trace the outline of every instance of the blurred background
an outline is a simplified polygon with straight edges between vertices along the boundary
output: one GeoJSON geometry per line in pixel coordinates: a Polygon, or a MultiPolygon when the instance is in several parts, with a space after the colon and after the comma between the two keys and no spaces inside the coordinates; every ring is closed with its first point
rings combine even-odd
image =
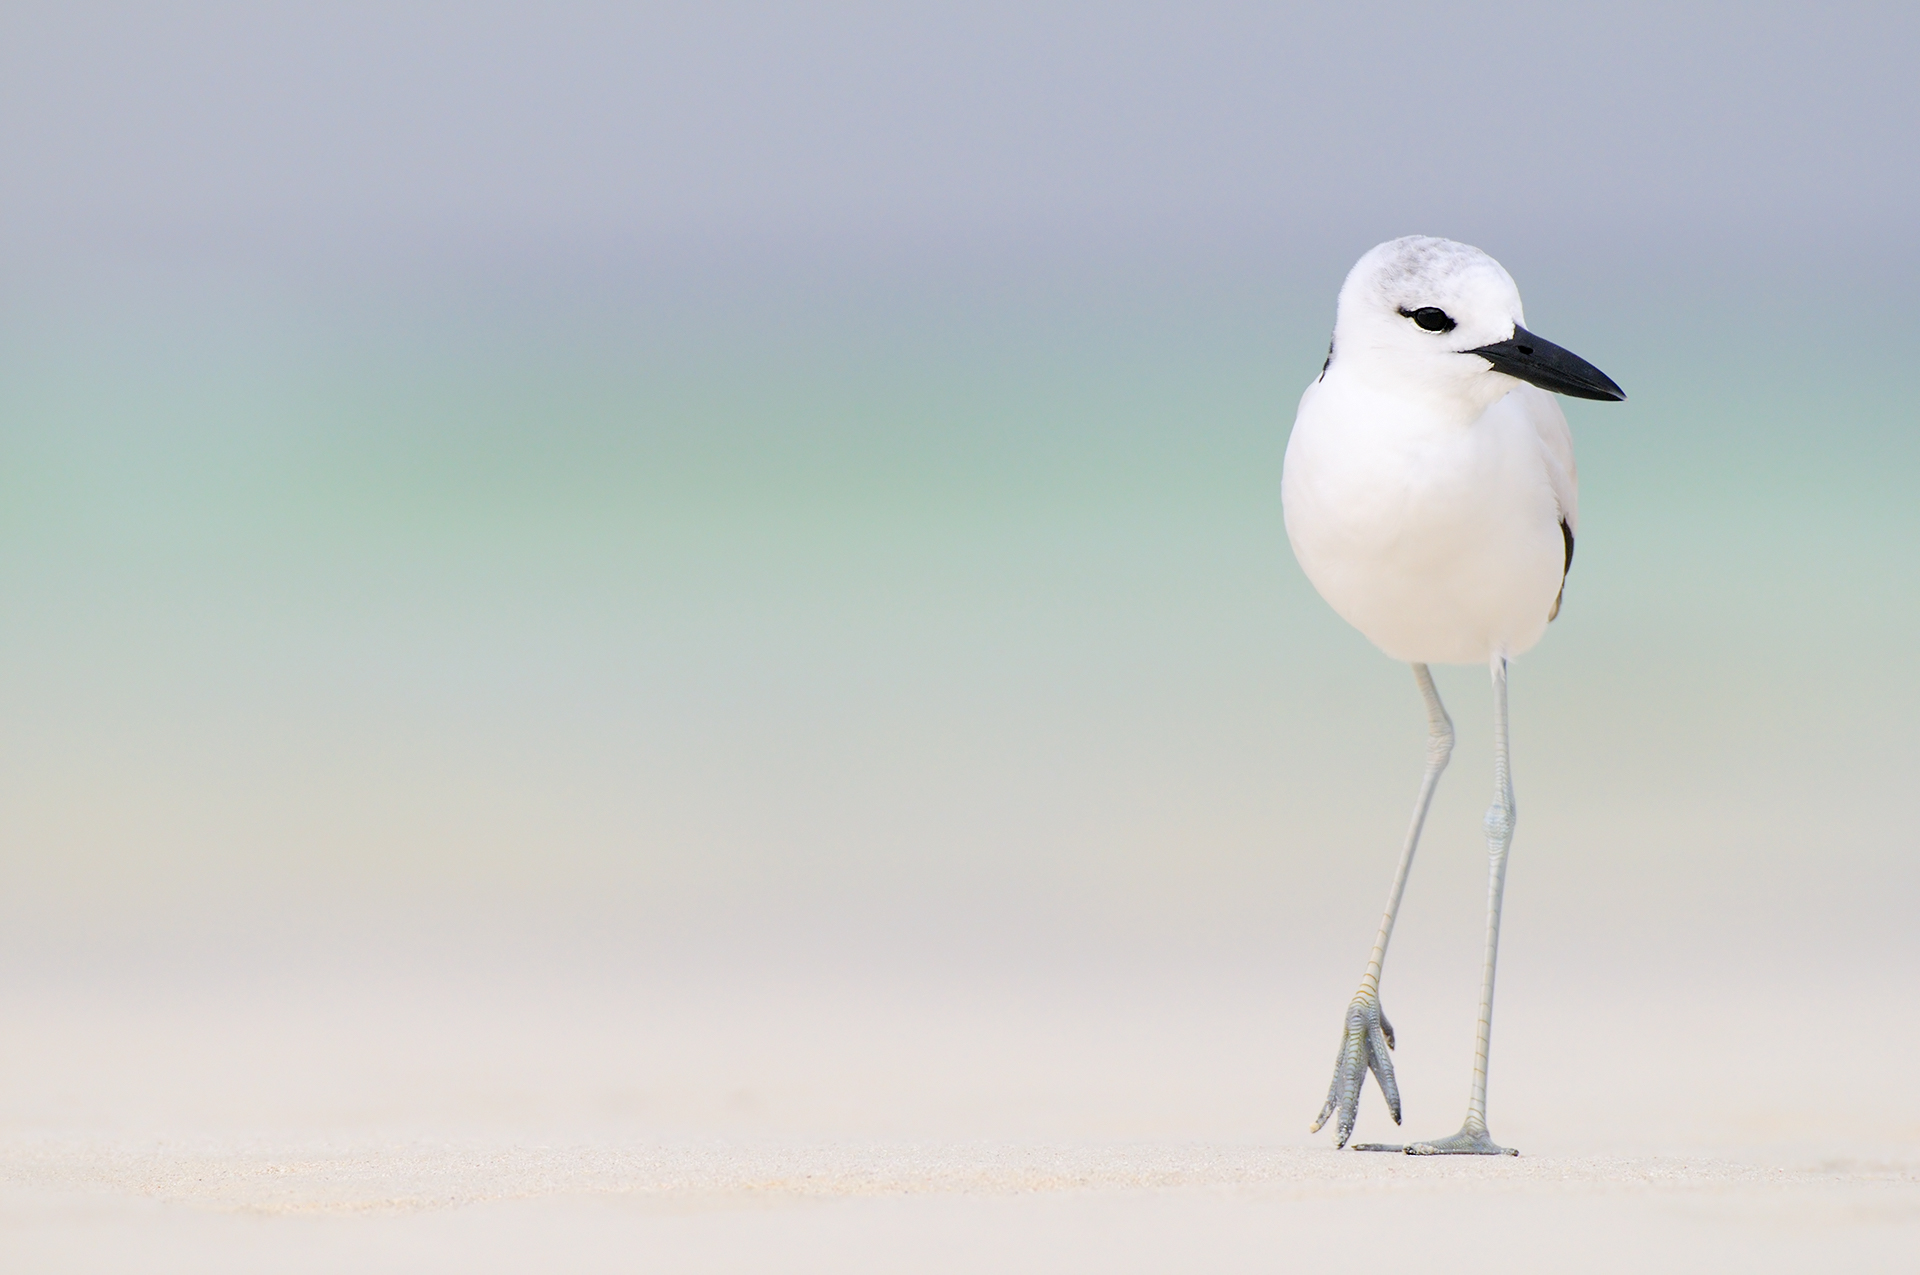
{"type": "MultiPolygon", "coordinates": [[[[1625,385],[1625,405],[1568,402],[1583,474],[1580,550],[1559,621],[1512,675],[1518,807],[1493,1077],[1494,1130],[1542,1149],[1642,1138],[1920,1141],[1912,1074],[1920,692],[1914,369],[1920,294],[1919,16],[1907,5],[832,5],[360,4],[7,5],[0,38],[0,1004],[10,1022],[0,1115],[15,1130],[522,1123],[547,1128],[1303,1140],[1374,928],[1420,771],[1424,723],[1412,680],[1323,606],[1289,554],[1279,476],[1296,397],[1319,368],[1344,271],[1379,240],[1426,232],[1483,246],[1518,279],[1531,325],[1625,385]]],[[[1482,928],[1490,708],[1482,669],[1441,673],[1460,732],[1384,980],[1415,1134],[1452,1130],[1467,1079],[1482,928]]],[[[1360,1136],[1390,1131],[1372,1094],[1360,1136]]]]}

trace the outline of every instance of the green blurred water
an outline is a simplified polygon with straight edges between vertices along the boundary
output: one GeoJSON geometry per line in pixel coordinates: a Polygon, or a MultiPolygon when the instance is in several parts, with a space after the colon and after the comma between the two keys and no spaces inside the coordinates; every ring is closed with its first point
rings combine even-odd
{"type": "MultiPolygon", "coordinates": [[[[1228,935],[1360,935],[1370,927],[1417,774],[1421,727],[1409,680],[1319,604],[1286,550],[1277,490],[1291,407],[1322,356],[1332,299],[1239,280],[965,293],[895,289],[696,308],[646,297],[459,305],[442,296],[15,304],[0,357],[0,698],[8,795],[0,819],[9,924],[23,936],[295,925],[303,915],[462,908],[680,919],[782,909],[1044,929],[1068,922],[1155,943],[1228,935]]],[[[1733,949],[1755,960],[1838,950],[1912,961],[1901,920],[1920,876],[1900,797],[1913,764],[1916,511],[1905,490],[1920,454],[1901,376],[1911,320],[1822,331],[1672,285],[1614,285],[1586,305],[1564,284],[1528,317],[1627,386],[1627,405],[1569,404],[1581,461],[1583,534],[1563,617],[1513,678],[1519,797],[1516,940],[1563,954],[1733,949]]],[[[1442,678],[1463,733],[1402,944],[1474,929],[1486,730],[1484,675],[1461,669],[1442,678]]]]}

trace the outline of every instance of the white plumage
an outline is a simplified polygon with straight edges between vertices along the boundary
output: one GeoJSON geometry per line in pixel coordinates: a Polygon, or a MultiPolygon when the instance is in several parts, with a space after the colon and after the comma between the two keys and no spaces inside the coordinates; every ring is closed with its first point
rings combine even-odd
{"type": "Polygon", "coordinates": [[[1333,609],[1394,659],[1418,663],[1471,663],[1524,653],[1541,639],[1568,567],[1567,537],[1578,531],[1577,486],[1570,430],[1554,397],[1463,351],[1508,338],[1523,321],[1518,291],[1503,268],[1479,250],[1441,240],[1414,238],[1385,244],[1360,259],[1342,290],[1331,359],[1302,397],[1285,461],[1283,493],[1287,533],[1305,573],[1333,609]],[[1439,308],[1456,323],[1449,331],[1425,331],[1400,312],[1439,308]]]}

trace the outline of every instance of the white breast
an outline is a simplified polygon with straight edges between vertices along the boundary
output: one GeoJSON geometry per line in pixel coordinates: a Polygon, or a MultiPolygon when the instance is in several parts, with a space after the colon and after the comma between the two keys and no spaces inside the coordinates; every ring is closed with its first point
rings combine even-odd
{"type": "Polygon", "coordinates": [[[1562,584],[1566,551],[1560,524],[1578,517],[1570,438],[1557,403],[1545,392],[1523,385],[1470,421],[1448,420],[1402,398],[1329,376],[1304,394],[1286,454],[1283,487],[1286,528],[1298,561],[1327,603],[1389,655],[1399,660],[1424,663],[1484,663],[1496,655],[1517,656],[1539,641],[1562,584]]]}

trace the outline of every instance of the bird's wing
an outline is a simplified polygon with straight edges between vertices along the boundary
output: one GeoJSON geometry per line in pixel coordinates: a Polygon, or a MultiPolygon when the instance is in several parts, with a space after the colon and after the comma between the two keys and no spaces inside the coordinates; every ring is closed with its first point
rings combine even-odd
{"type": "Polygon", "coordinates": [[[1570,534],[1578,534],[1578,505],[1577,472],[1570,429],[1555,395],[1531,385],[1523,384],[1513,392],[1540,439],[1552,488],[1564,522],[1570,534]]]}

